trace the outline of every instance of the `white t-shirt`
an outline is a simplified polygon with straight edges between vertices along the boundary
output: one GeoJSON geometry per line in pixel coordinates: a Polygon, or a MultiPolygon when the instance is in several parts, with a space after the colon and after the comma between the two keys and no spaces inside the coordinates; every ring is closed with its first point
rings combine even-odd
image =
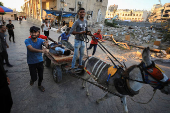
{"type": "Polygon", "coordinates": [[[44,28],[43,26],[44,31],[50,31],[47,29],[51,28],[49,26],[49,22],[47,27],[45,23],[44,24],[44,28]]]}

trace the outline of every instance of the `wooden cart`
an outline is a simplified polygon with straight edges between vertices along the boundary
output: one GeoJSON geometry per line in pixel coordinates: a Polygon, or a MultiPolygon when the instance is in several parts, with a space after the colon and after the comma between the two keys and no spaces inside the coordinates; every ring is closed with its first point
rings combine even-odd
{"type": "Polygon", "coordinates": [[[49,52],[49,49],[47,49],[47,53],[44,53],[43,57],[45,66],[48,67],[52,66],[50,67],[52,67],[52,72],[53,78],[56,83],[60,82],[62,79],[62,72],[66,72],[69,68],[70,69],[73,56],[74,55],[67,56],[63,55],[57,56],[49,52]]]}

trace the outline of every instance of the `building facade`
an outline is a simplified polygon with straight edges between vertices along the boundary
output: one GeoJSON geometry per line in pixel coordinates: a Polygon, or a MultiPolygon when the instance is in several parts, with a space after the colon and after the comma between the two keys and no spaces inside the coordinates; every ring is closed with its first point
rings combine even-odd
{"type": "Polygon", "coordinates": [[[101,23],[100,22],[104,21],[104,19],[106,12],[107,8],[108,0],[25,0],[24,9],[25,12],[28,20],[34,23],[40,24],[42,23],[42,19],[48,18],[49,19],[58,19],[58,21],[62,21],[60,20],[63,19],[67,22],[72,18],[73,19],[77,19],[78,17],[77,15],[75,18],[69,17],[64,17],[62,18],[60,15],[59,17],[49,14],[48,14],[43,10],[50,10],[63,11],[61,10],[68,12],[76,13],[80,7],[82,7],[86,9],[86,17],[85,17],[88,21],[89,24],[92,24],[97,22],[101,23]]]}
{"type": "Polygon", "coordinates": [[[123,20],[136,21],[138,22],[143,21],[147,21],[147,20],[149,13],[148,11],[144,10],[135,10],[123,9],[119,9],[114,12],[111,12],[108,10],[107,9],[105,18],[112,18],[116,16],[117,15],[118,16],[117,19],[120,20],[125,21],[123,20]]]}
{"type": "Polygon", "coordinates": [[[115,5],[110,5],[108,9],[110,12],[114,12],[118,9],[118,5],[117,5],[113,4],[115,5]]]}
{"type": "Polygon", "coordinates": [[[155,7],[154,9],[152,8],[153,11],[152,12],[149,18],[148,17],[150,23],[151,22],[162,22],[163,20],[170,19],[170,3],[166,3],[162,6],[163,5],[156,5],[160,7],[155,7]]]}

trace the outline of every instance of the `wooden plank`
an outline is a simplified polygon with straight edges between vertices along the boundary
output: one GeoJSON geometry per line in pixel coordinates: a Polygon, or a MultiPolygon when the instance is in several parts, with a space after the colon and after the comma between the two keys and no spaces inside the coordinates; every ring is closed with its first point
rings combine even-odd
{"type": "Polygon", "coordinates": [[[105,36],[114,36],[112,34],[110,35],[102,35],[105,36]]]}
{"type": "Polygon", "coordinates": [[[71,58],[72,60],[73,56],[74,55],[67,56],[63,55],[59,55],[59,56],[53,54],[49,52],[49,53],[56,61],[61,60],[70,59],[71,58]]]}
{"type": "MultiPolygon", "coordinates": [[[[130,46],[137,47],[135,48],[145,49],[147,47],[133,45],[131,44],[127,44],[130,46]]],[[[158,49],[151,49],[150,47],[150,51],[154,52],[159,53],[162,51],[158,49]]]]}
{"type": "Polygon", "coordinates": [[[126,49],[129,49],[130,51],[130,48],[127,44],[127,43],[122,42],[124,43],[120,42],[116,42],[114,38],[112,36],[112,39],[115,44],[120,46],[126,49]]]}

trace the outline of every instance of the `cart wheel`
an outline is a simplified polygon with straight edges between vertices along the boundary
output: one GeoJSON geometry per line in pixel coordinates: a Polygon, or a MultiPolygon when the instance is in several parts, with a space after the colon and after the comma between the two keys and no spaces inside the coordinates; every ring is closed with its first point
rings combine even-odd
{"type": "Polygon", "coordinates": [[[51,63],[51,60],[45,55],[43,55],[44,63],[46,67],[50,67],[51,63]]]}
{"type": "Polygon", "coordinates": [[[58,66],[54,66],[53,71],[53,78],[56,83],[60,82],[62,79],[62,72],[61,67],[57,65],[58,66]]]}

